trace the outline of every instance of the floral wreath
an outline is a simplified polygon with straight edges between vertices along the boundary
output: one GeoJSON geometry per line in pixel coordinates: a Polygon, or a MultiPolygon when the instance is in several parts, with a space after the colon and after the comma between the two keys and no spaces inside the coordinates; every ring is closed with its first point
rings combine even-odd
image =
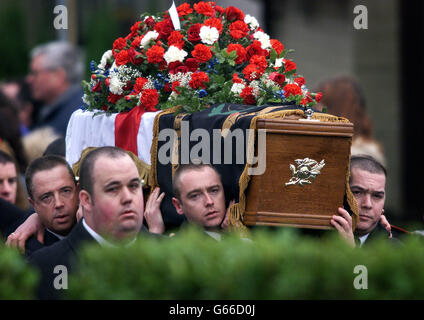
{"type": "Polygon", "coordinates": [[[293,50],[286,50],[280,41],[270,38],[260,27],[256,19],[233,6],[226,8],[221,7],[212,2],[201,2],[190,6],[187,2],[175,8],[180,22],[180,28],[176,29],[168,11],[159,16],[144,14],[131,28],[131,32],[124,38],[120,37],[114,41],[112,50],[104,52],[99,65],[91,61],[91,82],[83,81],[84,93],[83,100],[88,110],[102,110],[109,113],[127,111],[137,107],[145,111],[155,111],[181,105],[187,112],[191,113],[205,109],[211,104],[228,102],[249,105],[262,105],[268,103],[284,103],[293,101],[298,105],[310,107],[320,101],[322,94],[309,92],[305,85],[305,79],[296,73],[296,63],[284,57],[293,50]]]}

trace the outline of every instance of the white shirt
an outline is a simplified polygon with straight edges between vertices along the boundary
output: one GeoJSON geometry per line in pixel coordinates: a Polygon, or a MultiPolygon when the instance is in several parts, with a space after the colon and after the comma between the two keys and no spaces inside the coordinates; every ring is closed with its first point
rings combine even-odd
{"type": "MultiPolygon", "coordinates": [[[[117,246],[108,241],[101,236],[97,233],[91,228],[88,225],[85,221],[86,220],[82,219],[82,223],[84,227],[91,236],[102,246],[110,247],[114,247],[116,248],[117,246]]],[[[135,237],[134,239],[125,245],[126,246],[128,246],[134,243],[136,239],[135,237]]]]}
{"type": "Polygon", "coordinates": [[[369,235],[369,233],[363,236],[357,238],[360,240],[360,246],[358,247],[362,247],[364,243],[367,239],[369,235]]]}

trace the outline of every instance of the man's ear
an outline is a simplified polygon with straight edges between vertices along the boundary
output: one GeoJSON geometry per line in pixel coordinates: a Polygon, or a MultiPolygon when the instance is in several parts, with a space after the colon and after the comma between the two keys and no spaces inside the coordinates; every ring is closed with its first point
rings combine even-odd
{"type": "Polygon", "coordinates": [[[33,209],[34,207],[34,202],[32,198],[30,197],[27,198],[29,202],[32,207],[33,209]]]}
{"type": "Polygon", "coordinates": [[[183,210],[182,205],[178,199],[174,197],[172,198],[172,202],[174,206],[175,207],[178,214],[183,215],[184,215],[184,214],[183,210]]]}
{"type": "Polygon", "coordinates": [[[79,195],[80,205],[85,208],[84,212],[90,211],[92,203],[91,195],[85,190],[81,190],[79,193],[79,195]]]}

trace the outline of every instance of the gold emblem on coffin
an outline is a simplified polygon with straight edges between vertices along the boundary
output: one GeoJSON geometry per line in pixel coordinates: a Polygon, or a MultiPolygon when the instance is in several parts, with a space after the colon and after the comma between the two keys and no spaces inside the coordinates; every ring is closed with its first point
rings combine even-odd
{"type": "Polygon", "coordinates": [[[292,163],[289,167],[292,173],[292,177],[289,182],[285,183],[286,186],[299,184],[298,185],[302,186],[306,184],[311,184],[315,179],[321,172],[321,171],[325,165],[325,161],[323,159],[319,163],[315,160],[307,158],[302,159],[298,159],[294,160],[297,165],[297,169],[292,163]]]}

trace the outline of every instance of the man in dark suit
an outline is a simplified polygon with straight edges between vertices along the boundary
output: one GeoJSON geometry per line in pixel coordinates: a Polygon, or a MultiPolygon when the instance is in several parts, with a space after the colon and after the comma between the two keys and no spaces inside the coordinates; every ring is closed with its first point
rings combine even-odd
{"type": "Polygon", "coordinates": [[[38,230],[41,230],[42,235],[37,237],[37,239],[43,238],[44,246],[48,246],[64,238],[70,231],[76,222],[76,214],[79,202],[78,195],[78,189],[73,171],[65,159],[59,156],[49,155],[34,160],[28,167],[26,173],[26,184],[29,197],[28,200],[36,212],[25,223],[30,232],[28,232],[23,235],[17,231],[9,235],[7,244],[13,246],[19,246],[25,253],[28,256],[36,250],[42,247],[30,237],[29,242],[33,245],[27,246],[26,239],[30,233],[34,233],[38,230]]]}
{"type": "Polygon", "coordinates": [[[72,262],[78,259],[79,248],[83,243],[90,242],[97,243],[101,246],[128,244],[133,243],[141,229],[143,221],[143,209],[144,205],[141,181],[135,164],[129,155],[121,149],[113,147],[101,147],[90,152],[82,161],[80,171],[80,190],[79,197],[83,212],[83,218],[65,239],[38,251],[31,256],[30,262],[41,269],[42,277],[37,294],[40,299],[51,299],[60,297],[61,289],[67,289],[57,285],[57,265],[71,273],[74,266],[72,262]]]}
{"type": "Polygon", "coordinates": [[[30,72],[27,77],[27,81],[30,86],[33,97],[38,101],[44,104],[39,112],[33,128],[39,128],[49,126],[58,134],[65,138],[68,122],[73,112],[79,108],[82,104],[83,91],[80,83],[84,73],[84,63],[81,51],[70,43],[63,41],[55,41],[38,46],[31,51],[31,55],[30,72]]]}
{"type": "Polygon", "coordinates": [[[380,223],[381,217],[384,212],[386,179],[387,173],[383,165],[373,158],[369,156],[360,156],[352,156],[350,168],[351,172],[349,184],[350,188],[358,203],[359,215],[359,221],[354,232],[357,244],[361,247],[368,244],[378,238],[384,238],[396,243],[398,240],[390,236],[390,233],[380,223]]]}

